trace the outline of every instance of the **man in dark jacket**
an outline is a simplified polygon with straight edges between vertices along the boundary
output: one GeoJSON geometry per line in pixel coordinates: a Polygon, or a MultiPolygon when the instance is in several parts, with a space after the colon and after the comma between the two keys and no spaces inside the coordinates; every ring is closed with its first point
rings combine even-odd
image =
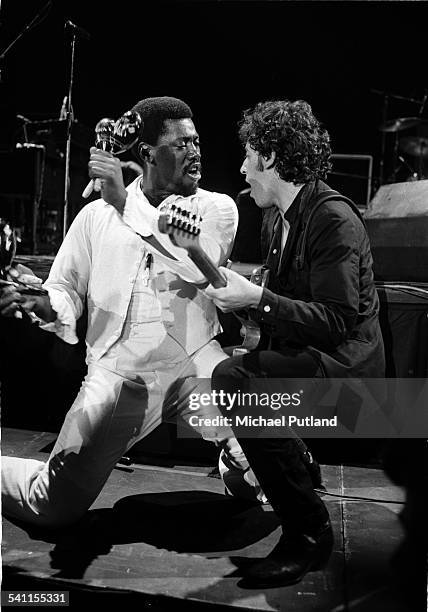
{"type": "MultiPolygon", "coordinates": [[[[376,377],[384,375],[384,352],[378,317],[379,304],[373,278],[369,240],[359,211],[350,201],[333,191],[321,180],[329,170],[330,142],[329,135],[312,113],[311,107],[304,101],[273,101],[258,104],[253,110],[245,111],[239,134],[247,152],[241,170],[251,188],[251,194],[259,207],[266,209],[262,240],[270,275],[268,283],[262,288],[230,270],[222,268],[228,286],[218,289],[208,287],[207,292],[221,310],[227,312],[247,308],[269,339],[265,349],[230,358],[220,363],[213,372],[213,388],[232,391],[244,388],[246,380],[257,378],[307,379],[329,377],[376,377]]],[[[306,573],[323,567],[331,554],[333,537],[327,509],[313,488],[312,480],[294,437],[242,437],[235,432],[266,496],[281,519],[283,534],[278,544],[268,557],[251,567],[244,579],[247,586],[261,587],[287,585],[298,582],[306,573]]]]}

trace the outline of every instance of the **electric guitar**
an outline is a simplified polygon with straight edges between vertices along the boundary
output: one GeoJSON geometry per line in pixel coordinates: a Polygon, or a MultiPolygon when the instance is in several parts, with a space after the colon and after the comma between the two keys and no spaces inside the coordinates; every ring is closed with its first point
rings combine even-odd
{"type": "Polygon", "coordinates": [[[13,279],[9,276],[8,271],[13,266],[13,262],[16,254],[18,239],[15,229],[6,219],[0,217],[0,287],[9,285],[19,287],[22,294],[38,296],[43,295],[48,295],[47,291],[40,287],[23,282],[17,279],[13,279]]]}
{"type": "MultiPolygon", "coordinates": [[[[190,258],[214,288],[226,287],[227,282],[220,270],[205,253],[199,243],[199,237],[202,218],[198,215],[172,204],[167,213],[161,214],[158,220],[158,226],[161,233],[168,234],[173,243],[177,246],[186,249],[190,258]]],[[[261,335],[260,326],[254,321],[250,319],[246,310],[240,310],[239,312],[233,311],[234,316],[241,322],[241,329],[240,333],[243,338],[242,345],[234,350],[234,354],[241,354],[255,349],[259,343],[261,335]]],[[[264,287],[268,279],[269,270],[262,265],[252,271],[250,281],[264,287]]]]}

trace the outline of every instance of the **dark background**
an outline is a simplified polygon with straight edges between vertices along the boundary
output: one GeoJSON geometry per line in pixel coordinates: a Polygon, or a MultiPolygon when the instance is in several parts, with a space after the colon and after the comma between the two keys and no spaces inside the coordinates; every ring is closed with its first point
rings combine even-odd
{"type": "MultiPolygon", "coordinates": [[[[12,145],[22,137],[22,127],[14,117],[19,113],[31,119],[57,118],[68,87],[70,68],[70,34],[63,28],[67,18],[90,33],[90,40],[77,39],[73,104],[75,118],[91,130],[100,118],[106,116],[118,117],[141,98],[154,95],[171,95],[183,98],[191,105],[202,141],[204,170],[202,186],[234,195],[246,185],[239,173],[241,150],[236,134],[241,111],[259,100],[278,97],[307,99],[331,133],[334,152],[372,154],[375,158],[374,173],[378,175],[383,96],[372,92],[373,89],[421,100],[428,85],[426,44],[427,2],[236,2],[230,1],[122,2],[110,3],[98,0],[54,1],[44,21],[25,33],[3,60],[1,90],[1,148],[12,145]]],[[[5,0],[1,7],[2,51],[46,3],[41,1],[5,0]]],[[[387,118],[418,115],[421,105],[391,98],[387,118]]],[[[395,136],[387,134],[386,143],[388,156],[395,136]]],[[[428,119],[428,105],[422,114],[428,119]]]]}
{"type": "MultiPolygon", "coordinates": [[[[427,2],[234,2],[230,1],[164,2],[103,2],[99,0],[54,0],[44,19],[23,35],[3,59],[0,88],[0,149],[7,154],[23,139],[22,122],[15,117],[19,114],[34,120],[57,119],[69,85],[71,38],[63,26],[68,19],[88,32],[91,40],[77,39],[73,95],[74,116],[81,126],[86,126],[91,140],[96,122],[105,115],[117,118],[143,97],[163,94],[181,97],[191,105],[201,137],[204,169],[202,186],[234,196],[246,185],[239,172],[243,156],[237,136],[237,124],[244,109],[265,98],[305,98],[330,131],[334,153],[373,155],[375,180],[379,175],[384,96],[372,89],[421,101],[428,88],[427,59],[427,2]]],[[[8,384],[2,385],[4,425],[57,431],[83,377],[83,355],[75,353],[48,334],[13,321],[8,323],[7,343],[2,349],[8,384]],[[11,358],[20,351],[21,367],[11,358]],[[37,360],[41,345],[47,360],[37,360]],[[21,371],[26,372],[26,385],[22,385],[21,371]],[[34,408],[44,402],[43,412],[34,408]]],[[[0,54],[47,3],[40,0],[3,0],[0,11],[2,30],[0,54]]],[[[64,161],[55,152],[47,163],[43,197],[49,200],[47,207],[61,209],[63,196],[58,168],[64,161]]],[[[78,195],[72,211],[83,205],[80,182],[86,183],[87,148],[81,148],[71,167],[71,192],[78,195]]],[[[428,106],[391,97],[386,119],[415,116],[423,109],[423,118],[428,119],[428,106]]],[[[26,169],[19,163],[13,166],[12,180],[0,163],[1,186],[8,180],[24,190],[26,169]]],[[[385,174],[391,173],[394,133],[386,135],[385,174]]],[[[172,440],[154,444],[170,453],[172,440]]],[[[400,166],[398,178],[405,180],[409,170],[400,166]]],[[[9,195],[3,200],[15,207],[18,198],[9,195]]],[[[32,205],[32,197],[22,200],[29,209],[32,205]]]]}

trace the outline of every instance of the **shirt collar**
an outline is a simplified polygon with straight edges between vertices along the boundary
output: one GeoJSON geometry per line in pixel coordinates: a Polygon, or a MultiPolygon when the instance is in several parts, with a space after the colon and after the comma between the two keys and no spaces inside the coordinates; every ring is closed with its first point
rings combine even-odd
{"type": "Polygon", "coordinates": [[[301,213],[314,190],[315,182],[311,182],[304,185],[300,190],[294,199],[292,203],[285,213],[283,217],[291,226],[295,223],[297,218],[301,213]]]}
{"type": "Polygon", "coordinates": [[[136,198],[133,197],[127,200],[126,207],[130,207],[132,210],[135,206],[144,208],[143,209],[148,207],[152,210],[162,210],[163,201],[157,208],[152,206],[150,202],[144,193],[143,188],[143,177],[144,176],[140,175],[125,188],[131,196],[136,196],[136,198]]]}
{"type": "MultiPolygon", "coordinates": [[[[164,203],[170,195],[160,203],[158,207],[152,206],[150,202],[144,193],[143,188],[143,175],[140,175],[126,187],[127,192],[132,195],[136,195],[139,199],[143,206],[149,206],[160,211],[164,207],[164,203]]],[[[201,191],[199,187],[198,187],[196,192],[193,197],[201,195],[201,191]]],[[[179,196],[177,193],[177,197],[186,197],[184,196],[179,196]]],[[[191,195],[187,197],[192,197],[191,195]]]]}

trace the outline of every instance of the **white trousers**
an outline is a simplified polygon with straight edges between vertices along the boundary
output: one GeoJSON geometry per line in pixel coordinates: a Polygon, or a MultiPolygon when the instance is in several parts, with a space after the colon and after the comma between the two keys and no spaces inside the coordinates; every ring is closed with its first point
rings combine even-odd
{"type": "MultiPolygon", "coordinates": [[[[226,357],[219,344],[213,340],[190,356],[183,354],[181,359],[174,358],[171,362],[156,363],[156,370],[146,370],[131,378],[108,368],[112,364],[109,359],[91,364],[77,396],[66,417],[54,447],[47,462],[15,457],[2,457],[2,502],[4,515],[29,523],[53,527],[68,524],[80,518],[96,499],[116,463],[131,446],[154,430],[163,421],[174,421],[178,417],[186,422],[191,415],[210,417],[220,414],[216,406],[203,406],[198,411],[190,410],[188,404],[189,393],[208,391],[213,368],[226,357]]],[[[221,455],[229,457],[227,474],[231,471],[248,473],[248,463],[230,428],[206,427],[198,432],[203,438],[217,443],[222,448],[221,455]]],[[[252,491],[245,491],[244,496],[252,497],[252,491]]],[[[223,477],[226,471],[221,463],[223,477]]]]}

